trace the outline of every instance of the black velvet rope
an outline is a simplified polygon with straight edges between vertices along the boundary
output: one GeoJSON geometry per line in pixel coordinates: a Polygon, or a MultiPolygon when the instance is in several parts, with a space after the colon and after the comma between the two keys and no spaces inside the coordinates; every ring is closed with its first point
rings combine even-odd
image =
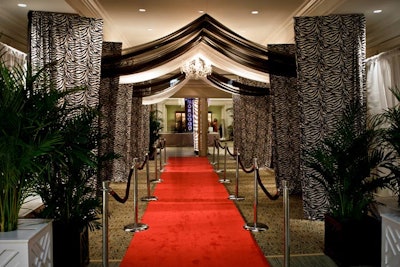
{"type": "Polygon", "coordinates": [[[251,169],[246,169],[246,168],[241,160],[240,155],[239,156],[239,164],[244,172],[247,173],[251,173],[255,170],[255,166],[253,165],[249,168],[251,169]]]}
{"type": "MultiPolygon", "coordinates": [[[[246,173],[252,173],[255,169],[257,177],[257,181],[260,186],[262,190],[265,194],[270,200],[277,200],[279,197],[279,192],[278,192],[274,195],[271,194],[266,188],[263,184],[260,177],[259,173],[259,169],[257,168],[253,165],[248,169],[247,170],[240,158],[240,154],[238,158],[238,159],[242,170],[246,173]]],[[[224,149],[225,149],[226,146],[228,152],[230,156],[235,157],[238,155],[233,153],[232,153],[227,145],[222,147],[220,143],[217,139],[214,139],[216,145],[218,142],[218,146],[224,149]]]]}
{"type": "Polygon", "coordinates": [[[131,179],[132,176],[134,171],[134,167],[133,165],[129,172],[127,184],[125,192],[125,196],[122,198],[113,190],[110,188],[109,194],[114,197],[115,200],[121,203],[125,203],[128,200],[130,187],[131,179]]]}
{"type": "Polygon", "coordinates": [[[279,197],[279,192],[275,192],[277,193],[275,195],[271,195],[267,189],[266,189],[261,180],[259,173],[259,169],[258,168],[256,169],[257,181],[263,191],[270,200],[277,200],[279,197]]]}
{"type": "Polygon", "coordinates": [[[227,147],[227,150],[230,156],[235,157],[236,157],[237,154],[236,153],[232,153],[229,149],[229,147],[227,147]]]}

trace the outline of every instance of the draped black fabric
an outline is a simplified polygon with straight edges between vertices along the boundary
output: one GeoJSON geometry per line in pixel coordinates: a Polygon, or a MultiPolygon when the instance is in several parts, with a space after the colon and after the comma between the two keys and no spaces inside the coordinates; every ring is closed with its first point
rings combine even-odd
{"type": "MultiPolygon", "coordinates": [[[[112,55],[103,57],[102,64],[102,77],[110,77],[127,75],[144,71],[160,66],[182,55],[201,43],[205,44],[226,57],[244,66],[260,72],[292,77],[296,77],[296,63],[293,55],[283,53],[279,51],[269,50],[266,47],[250,41],[233,32],[229,29],[208,15],[205,14],[186,26],[169,35],[149,43],[138,46],[125,50],[123,55],[118,56],[112,55]]],[[[263,88],[237,86],[237,89],[232,89],[219,73],[214,73],[209,78],[215,86],[225,90],[233,90],[234,93],[242,93],[248,95],[265,95],[269,93],[263,88]]],[[[149,81],[139,84],[132,84],[134,90],[137,86],[142,87],[138,92],[139,96],[144,96],[141,91],[142,90],[144,94],[151,95],[169,87],[169,82],[172,78],[167,76],[156,81],[149,81]]],[[[174,76],[179,70],[175,70],[174,76]]]]}

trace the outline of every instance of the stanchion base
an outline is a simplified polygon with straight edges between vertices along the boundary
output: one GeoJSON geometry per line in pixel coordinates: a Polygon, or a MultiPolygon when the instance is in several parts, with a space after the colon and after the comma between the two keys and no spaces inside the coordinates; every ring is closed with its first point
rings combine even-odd
{"type": "Polygon", "coordinates": [[[238,201],[246,199],[245,198],[240,196],[230,195],[228,198],[228,199],[233,200],[237,200],[238,201]]]}
{"type": "Polygon", "coordinates": [[[160,183],[164,180],[160,179],[154,179],[149,181],[152,183],[160,183]]]}
{"type": "Polygon", "coordinates": [[[159,169],[160,174],[162,172],[164,172],[164,169],[159,169]]]}
{"type": "Polygon", "coordinates": [[[148,225],[140,223],[135,223],[127,225],[124,228],[125,231],[128,232],[138,232],[146,230],[149,228],[148,225]]]}
{"type": "Polygon", "coordinates": [[[157,197],[153,196],[144,196],[146,197],[142,197],[141,200],[142,201],[156,201],[159,199],[157,197]]]}
{"type": "Polygon", "coordinates": [[[221,169],[214,171],[217,173],[222,173],[224,171],[221,169]]]}
{"type": "Polygon", "coordinates": [[[211,165],[215,166],[217,163],[218,162],[212,162],[211,165]]]}
{"type": "Polygon", "coordinates": [[[268,229],[268,226],[264,224],[260,223],[251,223],[247,224],[243,226],[245,230],[246,230],[254,232],[258,232],[265,231],[268,229]]]}
{"type": "Polygon", "coordinates": [[[232,182],[228,179],[220,179],[219,182],[225,184],[231,183],[232,182]]]}

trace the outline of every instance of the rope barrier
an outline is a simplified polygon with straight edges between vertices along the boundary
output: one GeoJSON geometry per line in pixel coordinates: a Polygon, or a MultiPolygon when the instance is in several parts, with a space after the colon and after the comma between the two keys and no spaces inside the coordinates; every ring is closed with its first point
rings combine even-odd
{"type": "Polygon", "coordinates": [[[259,169],[256,169],[257,177],[258,184],[259,184],[262,190],[265,194],[270,200],[277,200],[279,197],[279,192],[275,192],[277,193],[275,195],[271,195],[265,187],[262,182],[259,174],[259,169]]]}
{"type": "Polygon", "coordinates": [[[227,151],[227,147],[228,149],[227,143],[225,143],[224,150],[225,151],[224,156],[224,162],[223,179],[218,180],[220,181],[218,182],[226,184],[231,182],[230,181],[229,179],[226,179],[226,167],[227,151]]]}
{"type": "Polygon", "coordinates": [[[109,194],[114,197],[115,200],[121,203],[125,203],[128,200],[129,196],[130,187],[132,175],[133,175],[135,167],[136,166],[132,165],[128,176],[126,189],[125,190],[125,195],[122,199],[112,188],[109,188],[109,194]]]}
{"type": "Polygon", "coordinates": [[[145,160],[146,164],[146,180],[147,192],[147,196],[142,197],[141,200],[144,201],[154,201],[158,200],[158,198],[154,196],[151,196],[150,189],[150,183],[149,166],[149,156],[147,152],[145,158],[147,159],[145,160]]]}
{"type": "Polygon", "coordinates": [[[229,196],[229,199],[234,200],[243,200],[246,198],[239,196],[239,158],[240,154],[237,148],[236,157],[236,165],[235,182],[236,180],[235,189],[235,194],[229,196]]]}
{"type": "MultiPolygon", "coordinates": [[[[255,172],[254,175],[254,203],[253,207],[254,213],[254,219],[253,223],[249,223],[244,225],[244,229],[249,231],[256,232],[264,231],[268,229],[268,226],[264,224],[258,222],[258,216],[257,212],[258,206],[258,187],[257,172],[255,172]]],[[[257,158],[254,158],[254,163],[255,169],[258,169],[257,158]]]]}
{"type": "Polygon", "coordinates": [[[134,222],[131,224],[124,226],[124,230],[128,232],[138,232],[143,231],[148,229],[148,225],[144,224],[138,222],[138,187],[137,170],[137,166],[136,168],[137,162],[137,158],[133,158],[134,164],[133,163],[134,168],[134,173],[133,177],[134,183],[134,197],[133,201],[134,209],[134,222]]]}
{"type": "Polygon", "coordinates": [[[153,148],[153,153],[156,153],[154,154],[155,168],[155,178],[149,182],[154,183],[161,183],[162,181],[162,179],[160,178],[158,178],[158,175],[159,171],[158,173],[157,160],[158,156],[157,155],[157,143],[159,142],[158,138],[157,140],[154,144],[153,146],[154,150],[153,148]]]}

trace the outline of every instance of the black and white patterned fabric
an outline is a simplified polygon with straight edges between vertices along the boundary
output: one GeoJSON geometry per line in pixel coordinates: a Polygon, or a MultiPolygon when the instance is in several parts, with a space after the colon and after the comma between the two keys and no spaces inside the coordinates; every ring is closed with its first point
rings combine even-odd
{"type": "MultiPolygon", "coordinates": [[[[300,123],[301,157],[304,150],[313,146],[333,131],[334,124],[341,115],[346,105],[352,102],[358,101],[365,105],[366,99],[365,68],[364,63],[366,46],[365,31],[366,27],[365,16],[358,14],[350,14],[346,15],[334,15],[318,17],[295,17],[295,34],[300,116],[300,123]]],[[[324,191],[320,184],[310,178],[310,169],[306,168],[300,159],[300,165],[303,196],[303,201],[305,217],[311,219],[322,219],[327,211],[327,199],[324,191]]]]}
{"type": "Polygon", "coordinates": [[[233,102],[234,136],[235,152],[237,148],[239,150],[241,160],[245,166],[251,166],[254,158],[257,158],[258,165],[261,167],[270,167],[271,160],[272,130],[272,125],[271,100],[270,96],[257,96],[233,95],[233,102]]]}
{"type": "MultiPolygon", "coordinates": [[[[297,77],[290,77],[270,75],[271,92],[271,96],[273,100],[273,135],[273,167],[275,171],[276,182],[280,189],[283,180],[287,180],[290,194],[297,194],[301,193],[300,161],[300,135],[299,128],[300,114],[299,116],[297,77]]],[[[291,44],[279,44],[275,45],[268,45],[269,50],[282,52],[286,54],[295,55],[295,45],[291,44]]]]}
{"type": "MultiPolygon", "coordinates": [[[[100,109],[102,115],[99,122],[101,133],[105,138],[101,140],[101,144],[99,146],[99,154],[111,153],[114,152],[115,143],[119,141],[117,138],[121,135],[116,135],[117,102],[118,99],[119,77],[111,77],[109,78],[102,78],[101,80],[99,97],[100,109]]],[[[122,50],[122,43],[104,42],[102,56],[116,55],[120,55],[122,50]]],[[[101,168],[99,174],[102,180],[113,180],[114,174],[114,161],[106,161],[101,168]]],[[[122,153],[122,150],[118,151],[122,153]]]]}
{"type": "Polygon", "coordinates": [[[87,18],[74,14],[57,13],[36,11],[29,12],[30,44],[30,62],[34,70],[42,68],[47,64],[51,63],[56,64],[49,71],[49,76],[57,89],[63,91],[80,86],[84,86],[88,88],[86,91],[75,94],[70,102],[73,103],[85,104],[92,107],[98,105],[99,101],[99,95],[103,34],[103,22],[101,19],[87,18]]]}

